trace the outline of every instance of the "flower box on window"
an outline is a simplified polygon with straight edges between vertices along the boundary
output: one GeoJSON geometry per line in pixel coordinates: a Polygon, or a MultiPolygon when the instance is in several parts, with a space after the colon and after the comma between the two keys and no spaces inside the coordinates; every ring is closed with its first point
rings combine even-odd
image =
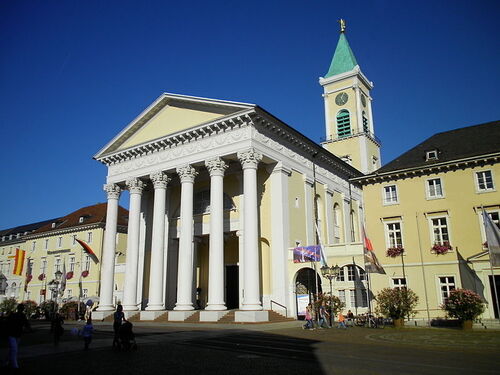
{"type": "Polygon", "coordinates": [[[404,252],[404,248],[400,246],[396,246],[398,247],[392,247],[387,249],[386,256],[394,258],[403,254],[404,252]]]}
{"type": "Polygon", "coordinates": [[[452,249],[451,245],[447,242],[442,243],[444,244],[434,244],[434,245],[431,249],[432,252],[438,255],[443,255],[447,253],[452,249]]]}
{"type": "Polygon", "coordinates": [[[43,281],[45,278],[45,274],[43,273],[39,275],[38,278],[39,281],[43,281]]]}
{"type": "Polygon", "coordinates": [[[73,271],[69,271],[68,273],[67,271],[66,278],[67,280],[68,278],[68,280],[73,278],[74,274],[73,271]]]}
{"type": "Polygon", "coordinates": [[[82,277],[84,277],[84,278],[88,276],[89,275],[89,271],[88,270],[84,270],[82,273],[82,277]]]}
{"type": "Polygon", "coordinates": [[[31,275],[27,275],[26,278],[26,283],[29,283],[32,279],[34,277],[30,274],[31,275]]]}

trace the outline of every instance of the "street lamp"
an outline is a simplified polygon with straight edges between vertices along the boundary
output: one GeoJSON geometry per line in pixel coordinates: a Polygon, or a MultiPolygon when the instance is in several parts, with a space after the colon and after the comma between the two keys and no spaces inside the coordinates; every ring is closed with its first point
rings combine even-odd
{"type": "Polygon", "coordinates": [[[332,280],[338,276],[340,272],[340,267],[337,265],[329,267],[326,265],[322,267],[321,268],[321,272],[323,277],[325,277],[329,280],[330,284],[330,296],[331,296],[329,305],[330,309],[330,325],[332,328],[332,299],[333,295],[332,284],[332,280]]]}

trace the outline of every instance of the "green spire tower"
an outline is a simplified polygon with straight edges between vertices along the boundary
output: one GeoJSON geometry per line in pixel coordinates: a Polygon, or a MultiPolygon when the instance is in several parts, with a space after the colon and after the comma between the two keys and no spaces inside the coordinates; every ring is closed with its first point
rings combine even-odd
{"type": "Polygon", "coordinates": [[[346,25],[345,20],[340,19],[340,36],[327,74],[318,80],[324,90],[326,135],[323,147],[364,173],[370,173],[380,167],[380,144],[374,134],[371,91],[374,84],[368,80],[361,70],[345,35],[346,25]]]}

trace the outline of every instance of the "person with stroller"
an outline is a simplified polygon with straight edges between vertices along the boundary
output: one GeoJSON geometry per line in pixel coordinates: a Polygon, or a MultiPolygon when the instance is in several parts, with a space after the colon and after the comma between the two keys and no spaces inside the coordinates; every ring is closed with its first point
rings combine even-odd
{"type": "Polygon", "coordinates": [[[131,322],[127,321],[126,321],[120,326],[119,330],[119,334],[120,344],[122,349],[127,351],[131,349],[137,349],[137,346],[135,340],[135,336],[132,329],[133,326],[131,322]]]}
{"type": "Polygon", "coordinates": [[[122,325],[122,322],[127,322],[123,310],[123,306],[120,304],[118,304],[116,310],[116,311],[113,315],[114,319],[113,324],[114,336],[113,343],[113,347],[120,347],[120,329],[122,325]]]}

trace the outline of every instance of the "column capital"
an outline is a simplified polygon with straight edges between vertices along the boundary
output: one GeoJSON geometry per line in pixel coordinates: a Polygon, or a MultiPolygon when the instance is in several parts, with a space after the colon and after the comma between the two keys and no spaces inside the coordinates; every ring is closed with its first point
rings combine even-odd
{"type": "Polygon", "coordinates": [[[126,181],[126,184],[128,189],[131,194],[142,194],[144,187],[145,189],[146,183],[138,178],[131,178],[126,181]]]}
{"type": "Polygon", "coordinates": [[[262,154],[259,153],[254,150],[254,148],[249,148],[249,149],[245,151],[241,151],[237,153],[237,156],[240,161],[242,165],[243,169],[251,168],[256,169],[258,165],[258,164],[262,159],[262,154]]]}
{"type": "Polygon", "coordinates": [[[210,176],[223,176],[228,166],[220,157],[216,157],[208,160],[206,160],[205,164],[209,172],[210,176]]]}
{"type": "Polygon", "coordinates": [[[119,199],[121,193],[121,189],[117,184],[109,183],[110,184],[105,184],[103,185],[103,189],[106,193],[107,195],[107,199],[119,199]]]}
{"type": "Polygon", "coordinates": [[[184,166],[176,168],[176,171],[180,178],[181,182],[182,183],[186,182],[190,182],[193,183],[195,178],[198,174],[198,173],[195,168],[188,164],[184,166]]]}
{"type": "Polygon", "coordinates": [[[156,189],[160,188],[165,189],[170,181],[171,177],[170,179],[167,174],[161,171],[160,171],[155,172],[150,174],[150,178],[153,183],[154,188],[156,189]]]}

